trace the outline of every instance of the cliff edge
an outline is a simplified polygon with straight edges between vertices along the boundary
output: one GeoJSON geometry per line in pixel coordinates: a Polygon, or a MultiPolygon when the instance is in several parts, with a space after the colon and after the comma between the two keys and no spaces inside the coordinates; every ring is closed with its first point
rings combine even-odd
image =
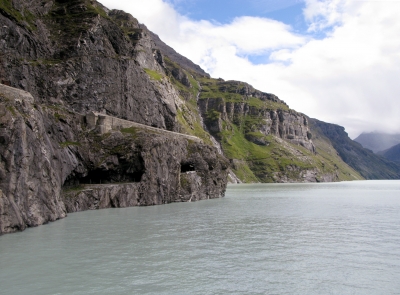
{"type": "Polygon", "coordinates": [[[27,92],[6,86],[0,84],[0,152],[1,156],[0,175],[0,233],[8,233],[64,218],[68,213],[90,209],[118,207],[155,205],[175,202],[194,201],[224,196],[227,180],[228,162],[215,148],[205,144],[198,138],[134,123],[123,126],[116,117],[116,124],[104,133],[100,122],[94,126],[90,124],[90,114],[84,115],[68,110],[60,106],[40,104],[27,92]]]}

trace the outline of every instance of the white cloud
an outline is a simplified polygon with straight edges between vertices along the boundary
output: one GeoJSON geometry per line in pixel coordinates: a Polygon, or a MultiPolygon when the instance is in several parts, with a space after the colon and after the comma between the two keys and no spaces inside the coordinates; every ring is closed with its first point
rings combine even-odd
{"type": "Polygon", "coordinates": [[[339,24],[341,23],[344,15],[344,11],[348,10],[350,8],[345,6],[351,4],[345,0],[328,0],[324,1],[316,0],[305,0],[306,4],[306,8],[304,10],[304,15],[306,20],[310,22],[309,31],[321,30],[322,29],[339,24]]]}
{"type": "Polygon", "coordinates": [[[168,44],[207,70],[212,76],[245,81],[261,90],[276,94],[293,108],[324,121],[340,124],[354,137],[363,131],[400,131],[400,84],[398,80],[400,73],[400,25],[397,18],[400,14],[400,1],[307,0],[304,15],[309,24],[309,31],[318,31],[329,28],[329,32],[325,38],[317,40],[305,35],[294,34],[288,25],[269,19],[253,17],[238,17],[228,24],[220,24],[207,21],[194,21],[177,13],[171,5],[160,0],[133,0],[119,1],[115,4],[109,0],[102,0],[106,7],[122,9],[129,12],[156,33],[168,44]],[[264,56],[268,63],[255,65],[250,62],[246,56],[264,56]]]}

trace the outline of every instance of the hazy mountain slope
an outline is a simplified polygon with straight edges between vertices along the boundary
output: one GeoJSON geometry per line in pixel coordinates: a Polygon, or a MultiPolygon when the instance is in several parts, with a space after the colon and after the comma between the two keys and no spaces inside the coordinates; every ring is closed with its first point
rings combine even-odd
{"type": "Polygon", "coordinates": [[[363,133],[353,140],[359,143],[365,148],[369,149],[376,153],[380,151],[383,151],[388,149],[391,147],[400,143],[400,134],[393,134],[379,133],[374,132],[370,133],[363,133]]]}
{"type": "Polygon", "coordinates": [[[318,133],[322,134],[329,139],[331,143],[345,163],[346,163],[361,174],[365,179],[396,179],[400,178],[400,165],[393,162],[389,161],[367,149],[363,148],[360,144],[350,139],[345,131],[343,127],[333,124],[326,123],[315,119],[309,119],[314,129],[318,130],[318,133]]]}
{"type": "Polygon", "coordinates": [[[384,151],[378,152],[378,154],[382,156],[388,160],[396,162],[400,162],[400,144],[398,144],[384,151]]]}

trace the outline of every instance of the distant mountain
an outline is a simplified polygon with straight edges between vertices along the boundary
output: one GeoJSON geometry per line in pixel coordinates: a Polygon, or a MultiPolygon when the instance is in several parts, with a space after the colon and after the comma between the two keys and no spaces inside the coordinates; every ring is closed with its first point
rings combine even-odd
{"type": "Polygon", "coordinates": [[[378,152],[378,154],[391,161],[398,162],[400,162],[400,144],[398,144],[384,151],[378,152]]]}
{"type": "Polygon", "coordinates": [[[372,132],[370,133],[363,133],[353,140],[359,143],[365,148],[369,149],[376,153],[380,151],[383,151],[388,149],[394,146],[395,145],[400,144],[400,134],[392,134],[372,132]]]}
{"type": "Polygon", "coordinates": [[[369,150],[364,148],[357,142],[350,139],[345,131],[344,127],[323,122],[316,119],[309,119],[311,132],[323,135],[330,140],[331,143],[345,163],[346,163],[361,174],[365,179],[396,179],[400,178],[400,165],[375,154],[369,150]]]}

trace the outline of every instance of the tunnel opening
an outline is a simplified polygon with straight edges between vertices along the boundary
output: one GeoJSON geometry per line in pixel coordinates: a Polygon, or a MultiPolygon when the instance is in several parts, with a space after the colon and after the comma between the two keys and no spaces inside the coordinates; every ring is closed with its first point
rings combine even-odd
{"type": "Polygon", "coordinates": [[[192,171],[196,171],[195,168],[195,167],[193,163],[181,163],[181,173],[192,172],[192,171]]]}
{"type": "Polygon", "coordinates": [[[64,183],[63,187],[73,187],[81,185],[90,184],[109,184],[128,183],[132,183],[141,182],[144,172],[143,170],[139,171],[121,173],[117,171],[113,170],[106,170],[96,169],[88,172],[86,176],[82,177],[78,177],[74,176],[68,178],[64,183]]]}
{"type": "Polygon", "coordinates": [[[87,176],[80,179],[80,184],[110,184],[117,183],[136,182],[140,182],[145,171],[137,171],[129,173],[125,172],[126,173],[121,173],[118,171],[109,170],[105,171],[104,170],[96,169],[89,172],[87,176]]]}
{"type": "Polygon", "coordinates": [[[137,183],[142,181],[142,178],[145,173],[144,163],[142,158],[139,156],[133,161],[120,161],[118,166],[112,167],[108,167],[108,169],[101,168],[97,168],[90,170],[85,174],[77,173],[72,173],[65,181],[63,187],[67,188],[81,185],[92,184],[107,184],[130,183],[137,183]]]}

